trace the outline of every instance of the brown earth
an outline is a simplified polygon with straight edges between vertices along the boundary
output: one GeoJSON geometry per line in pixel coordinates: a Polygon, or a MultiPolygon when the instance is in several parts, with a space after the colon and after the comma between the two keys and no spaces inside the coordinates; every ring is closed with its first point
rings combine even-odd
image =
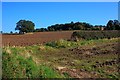
{"type": "MultiPolygon", "coordinates": [[[[68,65],[74,68],[63,67],[57,68],[62,74],[66,74],[71,77],[74,78],[100,78],[104,76],[105,78],[107,75],[107,78],[109,74],[111,74],[119,72],[119,66],[118,66],[120,58],[118,57],[120,52],[118,46],[120,46],[120,44],[116,43],[107,43],[105,44],[101,44],[95,46],[97,47],[89,47],[91,46],[87,47],[85,46],[68,49],[70,51],[69,54],[69,59],[75,58],[74,59],[75,61],[75,59],[81,62],[78,63],[72,62],[72,60],[67,63],[66,65],[68,66],[68,65]],[[99,71],[103,71],[103,73],[101,72],[99,71]],[[80,67],[83,66],[85,67],[80,67]]],[[[61,51],[63,51],[62,49],[61,51]]]]}
{"type": "Polygon", "coordinates": [[[2,46],[25,46],[37,44],[40,44],[52,41],[55,41],[61,39],[68,39],[66,40],[70,39],[71,35],[73,31],[58,31],[56,32],[38,32],[31,34],[16,35],[4,35],[3,33],[2,38],[2,46]]]}

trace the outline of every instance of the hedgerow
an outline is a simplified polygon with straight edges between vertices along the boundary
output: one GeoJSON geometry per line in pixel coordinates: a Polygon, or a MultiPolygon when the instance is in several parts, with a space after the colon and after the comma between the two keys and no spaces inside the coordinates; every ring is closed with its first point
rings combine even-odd
{"type": "Polygon", "coordinates": [[[119,35],[120,31],[114,30],[107,30],[105,31],[83,31],[75,32],[77,31],[73,32],[73,33],[71,37],[72,38],[78,37],[76,38],[81,39],[85,39],[89,40],[94,39],[101,39],[106,38],[110,39],[111,38],[115,38],[120,37],[120,33],[119,35]]]}

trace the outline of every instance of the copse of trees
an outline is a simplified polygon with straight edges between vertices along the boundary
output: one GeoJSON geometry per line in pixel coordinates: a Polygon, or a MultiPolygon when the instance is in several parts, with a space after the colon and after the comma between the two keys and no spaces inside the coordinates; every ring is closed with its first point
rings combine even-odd
{"type": "Polygon", "coordinates": [[[79,22],[75,22],[77,23],[71,22],[72,23],[61,24],[57,24],[50,26],[49,25],[47,29],[49,30],[47,31],[55,31],[68,30],[88,30],[93,27],[93,26],[88,23],[83,22],[85,23],[79,22]]]}
{"type": "Polygon", "coordinates": [[[38,32],[51,31],[59,31],[72,30],[100,30],[101,28],[99,27],[106,27],[101,25],[96,25],[94,26],[88,23],[84,22],[75,22],[77,23],[71,22],[71,23],[59,24],[52,25],[47,27],[48,28],[42,28],[34,30],[34,32],[38,32]]]}
{"type": "Polygon", "coordinates": [[[120,22],[117,20],[109,20],[107,24],[105,25],[107,26],[101,25],[96,25],[94,26],[88,23],[84,22],[78,22],[74,23],[73,20],[71,23],[59,24],[52,25],[47,27],[48,28],[43,28],[37,29],[38,32],[41,31],[39,32],[43,31],[41,32],[46,31],[58,31],[71,30],[120,30],[120,22]]]}
{"type": "Polygon", "coordinates": [[[47,28],[42,28],[38,29],[36,29],[32,32],[43,32],[48,31],[47,28]]]}

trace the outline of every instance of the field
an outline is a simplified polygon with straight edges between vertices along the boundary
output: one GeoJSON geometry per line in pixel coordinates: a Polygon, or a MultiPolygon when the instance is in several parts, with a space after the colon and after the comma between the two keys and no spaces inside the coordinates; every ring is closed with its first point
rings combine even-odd
{"type": "Polygon", "coordinates": [[[119,38],[104,39],[92,40],[81,40],[76,42],[72,41],[67,41],[67,39],[70,39],[72,32],[73,31],[69,32],[57,32],[54,34],[55,32],[48,32],[31,34],[19,35],[3,35],[3,54],[2,58],[3,74],[3,78],[108,78],[119,79],[119,66],[118,64],[120,59],[119,58],[118,54],[120,53],[119,50],[120,50],[118,46],[120,46],[119,42],[120,42],[119,38]],[[43,43],[45,44],[40,44],[43,43]]]}
{"type": "Polygon", "coordinates": [[[30,33],[32,34],[18,35],[2,35],[2,45],[5,46],[25,46],[37,44],[45,43],[51,41],[55,41],[61,39],[70,39],[70,37],[73,31],[59,31],[57,32],[46,32],[32,33],[34,34],[30,33]]]}

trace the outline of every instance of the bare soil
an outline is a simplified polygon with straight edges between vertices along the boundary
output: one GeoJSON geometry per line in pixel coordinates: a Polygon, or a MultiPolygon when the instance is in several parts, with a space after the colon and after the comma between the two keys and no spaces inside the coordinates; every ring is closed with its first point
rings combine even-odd
{"type": "Polygon", "coordinates": [[[56,32],[38,32],[31,34],[16,35],[2,35],[2,46],[26,46],[38,44],[42,44],[47,42],[54,41],[61,39],[68,39],[66,40],[70,39],[71,35],[73,31],[58,31],[56,32]]]}

